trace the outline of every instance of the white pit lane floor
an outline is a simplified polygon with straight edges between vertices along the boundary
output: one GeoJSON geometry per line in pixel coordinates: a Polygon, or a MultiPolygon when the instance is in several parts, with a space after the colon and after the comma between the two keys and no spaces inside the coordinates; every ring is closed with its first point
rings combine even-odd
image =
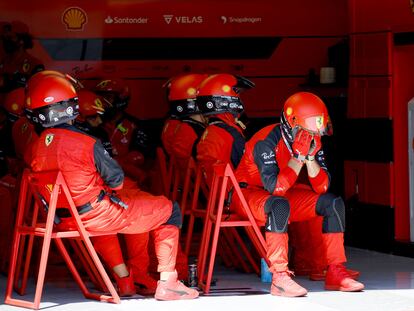
{"type": "MultiPolygon", "coordinates": [[[[244,274],[217,266],[213,278],[217,279],[217,284],[212,289],[211,294],[191,301],[157,301],[153,298],[144,298],[139,296],[123,299],[120,305],[94,301],[85,299],[74,281],[70,278],[66,278],[59,281],[46,281],[42,297],[41,310],[54,311],[95,311],[119,310],[150,311],[222,311],[238,311],[242,310],[257,311],[291,311],[295,310],[318,311],[348,310],[357,311],[380,311],[384,310],[396,311],[400,310],[409,311],[414,311],[414,259],[353,248],[347,248],[348,262],[347,267],[361,271],[360,279],[365,285],[365,292],[351,293],[328,291],[323,290],[323,282],[313,282],[304,277],[297,277],[296,280],[309,291],[307,297],[295,298],[274,297],[269,294],[270,283],[260,283],[260,278],[253,274],[244,274]]],[[[1,311],[18,310],[25,310],[20,308],[9,306],[3,303],[6,281],[5,276],[0,276],[1,311]]],[[[33,294],[34,286],[31,281],[28,290],[28,295],[33,294]]]]}

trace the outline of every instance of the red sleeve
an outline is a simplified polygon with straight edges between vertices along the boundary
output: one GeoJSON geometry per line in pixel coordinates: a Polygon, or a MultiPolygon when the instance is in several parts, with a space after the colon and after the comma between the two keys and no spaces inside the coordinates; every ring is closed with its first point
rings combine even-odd
{"type": "Polygon", "coordinates": [[[328,189],[329,183],[329,178],[327,172],[323,169],[321,168],[318,174],[314,177],[309,177],[309,180],[314,191],[319,194],[326,193],[328,189]]]}
{"type": "Polygon", "coordinates": [[[291,188],[294,185],[296,181],[298,176],[294,170],[288,166],[287,166],[281,170],[278,175],[275,190],[273,191],[273,195],[280,196],[284,196],[287,190],[291,188]]]}
{"type": "Polygon", "coordinates": [[[192,155],[192,151],[194,143],[197,139],[197,135],[191,126],[183,122],[177,129],[174,138],[174,143],[172,146],[172,151],[175,156],[179,158],[190,158],[192,155]]]}
{"type": "Polygon", "coordinates": [[[197,146],[197,160],[203,167],[207,176],[207,180],[209,183],[212,179],[212,175],[213,165],[220,162],[225,163],[230,162],[230,156],[231,150],[228,149],[232,147],[232,139],[230,135],[224,130],[215,126],[208,126],[203,134],[201,139],[197,146]]]}

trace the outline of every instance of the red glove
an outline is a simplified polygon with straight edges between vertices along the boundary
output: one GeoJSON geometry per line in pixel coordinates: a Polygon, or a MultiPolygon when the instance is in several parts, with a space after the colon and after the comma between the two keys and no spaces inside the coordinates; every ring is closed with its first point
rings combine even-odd
{"type": "Polygon", "coordinates": [[[306,156],[308,155],[312,139],[313,139],[312,135],[307,131],[300,129],[296,135],[292,146],[294,157],[300,160],[300,161],[304,161],[306,156]]]}
{"type": "Polygon", "coordinates": [[[315,135],[312,140],[310,146],[310,148],[308,154],[306,158],[308,160],[313,160],[317,152],[321,149],[322,145],[321,140],[321,136],[319,135],[315,135]]]}

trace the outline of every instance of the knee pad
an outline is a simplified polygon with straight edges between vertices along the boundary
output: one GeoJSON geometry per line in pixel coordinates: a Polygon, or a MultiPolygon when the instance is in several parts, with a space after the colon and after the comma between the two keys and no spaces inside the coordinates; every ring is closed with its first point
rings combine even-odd
{"type": "Polygon", "coordinates": [[[180,230],[182,226],[182,217],[181,210],[178,203],[177,202],[173,202],[173,206],[171,215],[170,217],[165,224],[173,225],[178,227],[180,230]]]}
{"type": "Polygon", "coordinates": [[[275,196],[270,196],[266,201],[264,209],[267,216],[266,223],[265,227],[266,231],[271,232],[283,233],[287,232],[288,222],[290,214],[290,206],[288,201],[286,198],[275,196]]]}
{"type": "Polygon", "coordinates": [[[345,206],[344,202],[341,197],[336,196],[330,193],[320,195],[316,204],[316,213],[324,218],[322,227],[323,233],[330,233],[345,232],[345,206]]]}

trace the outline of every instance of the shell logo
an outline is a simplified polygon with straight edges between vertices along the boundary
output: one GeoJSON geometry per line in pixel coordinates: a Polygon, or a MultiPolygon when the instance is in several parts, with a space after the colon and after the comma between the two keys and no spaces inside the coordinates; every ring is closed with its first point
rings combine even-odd
{"type": "Polygon", "coordinates": [[[69,7],[63,12],[62,17],[62,23],[66,25],[66,29],[70,31],[82,31],[84,28],[84,26],[87,22],[88,21],[86,12],[82,9],[78,7],[69,7]]]}

